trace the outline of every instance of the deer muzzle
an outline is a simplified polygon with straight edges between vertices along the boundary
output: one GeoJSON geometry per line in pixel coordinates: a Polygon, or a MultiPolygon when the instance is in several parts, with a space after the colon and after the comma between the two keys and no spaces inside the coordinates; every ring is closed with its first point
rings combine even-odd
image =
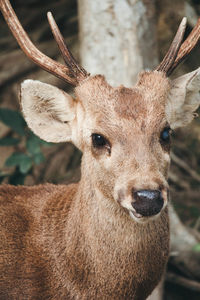
{"type": "Polygon", "coordinates": [[[153,216],[159,213],[163,207],[164,203],[162,192],[158,190],[139,190],[137,191],[132,191],[132,196],[134,200],[131,204],[137,217],[146,217],[153,216]]]}

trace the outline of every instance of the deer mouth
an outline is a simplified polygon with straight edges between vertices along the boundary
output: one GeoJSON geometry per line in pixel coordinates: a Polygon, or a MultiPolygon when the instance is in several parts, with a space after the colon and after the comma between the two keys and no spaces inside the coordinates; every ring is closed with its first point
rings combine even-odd
{"type": "Polygon", "coordinates": [[[138,214],[135,210],[131,209],[130,211],[129,209],[129,214],[132,219],[135,220],[142,222],[144,222],[154,218],[158,216],[159,216],[159,215],[161,211],[161,210],[158,212],[154,214],[147,215],[143,215],[139,213],[138,214]]]}
{"type": "Polygon", "coordinates": [[[129,213],[131,217],[135,216],[134,217],[139,219],[142,218],[143,218],[143,216],[135,211],[136,210],[130,210],[129,213]]]}

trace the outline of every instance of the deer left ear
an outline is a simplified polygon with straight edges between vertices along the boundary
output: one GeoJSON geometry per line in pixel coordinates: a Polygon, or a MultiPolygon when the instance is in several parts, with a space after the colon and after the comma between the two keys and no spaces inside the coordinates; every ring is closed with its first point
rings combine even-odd
{"type": "Polygon", "coordinates": [[[38,136],[46,141],[51,142],[58,142],[71,141],[75,143],[75,137],[73,134],[76,128],[76,124],[75,120],[76,114],[76,103],[72,97],[68,94],[61,90],[51,85],[37,81],[33,80],[25,80],[21,86],[21,92],[20,94],[22,110],[26,121],[30,129],[38,136]]]}
{"type": "Polygon", "coordinates": [[[194,113],[200,105],[200,67],[198,69],[192,72],[178,78],[172,81],[172,86],[170,91],[168,100],[166,104],[166,116],[171,128],[173,129],[187,125],[192,121],[195,115],[194,113]]]}

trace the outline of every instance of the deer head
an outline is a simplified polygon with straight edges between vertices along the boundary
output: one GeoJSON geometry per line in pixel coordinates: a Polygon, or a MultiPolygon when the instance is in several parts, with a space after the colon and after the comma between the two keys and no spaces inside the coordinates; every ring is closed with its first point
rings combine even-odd
{"type": "Polygon", "coordinates": [[[100,193],[103,197],[108,199],[107,205],[120,206],[135,220],[139,222],[145,221],[157,215],[166,207],[168,199],[168,186],[167,181],[170,158],[170,134],[172,130],[188,124],[194,118],[194,112],[200,104],[199,90],[200,84],[200,68],[171,82],[168,76],[195,46],[199,38],[200,20],[184,43],[182,41],[186,25],[186,18],[182,20],[176,35],[166,56],[156,70],[149,72],[142,72],[139,76],[138,81],[132,89],[121,86],[116,88],[111,87],[101,75],[91,76],[77,63],[64,43],[64,40],[51,14],[47,13],[51,28],[65,61],[66,66],[56,62],[47,57],[34,46],[26,35],[8,1],[1,0],[1,9],[8,24],[23,51],[35,62],[45,69],[75,86],[75,98],[53,86],[32,80],[27,80],[22,83],[20,96],[23,113],[28,125],[38,136],[47,141],[54,142],[70,141],[83,151],[82,174],[82,180],[89,188],[95,187],[96,192],[100,193]]]}

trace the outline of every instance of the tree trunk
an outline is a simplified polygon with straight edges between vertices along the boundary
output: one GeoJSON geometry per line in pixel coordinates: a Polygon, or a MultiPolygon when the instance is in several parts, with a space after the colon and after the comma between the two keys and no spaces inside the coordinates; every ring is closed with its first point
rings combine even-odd
{"type": "Polygon", "coordinates": [[[134,84],[137,78],[137,74],[143,69],[148,68],[152,69],[158,64],[155,29],[154,6],[154,1],[122,0],[105,0],[101,1],[83,0],[79,1],[79,20],[81,58],[84,66],[87,70],[93,74],[104,74],[111,85],[118,85],[123,84],[130,87],[134,84]]]}

